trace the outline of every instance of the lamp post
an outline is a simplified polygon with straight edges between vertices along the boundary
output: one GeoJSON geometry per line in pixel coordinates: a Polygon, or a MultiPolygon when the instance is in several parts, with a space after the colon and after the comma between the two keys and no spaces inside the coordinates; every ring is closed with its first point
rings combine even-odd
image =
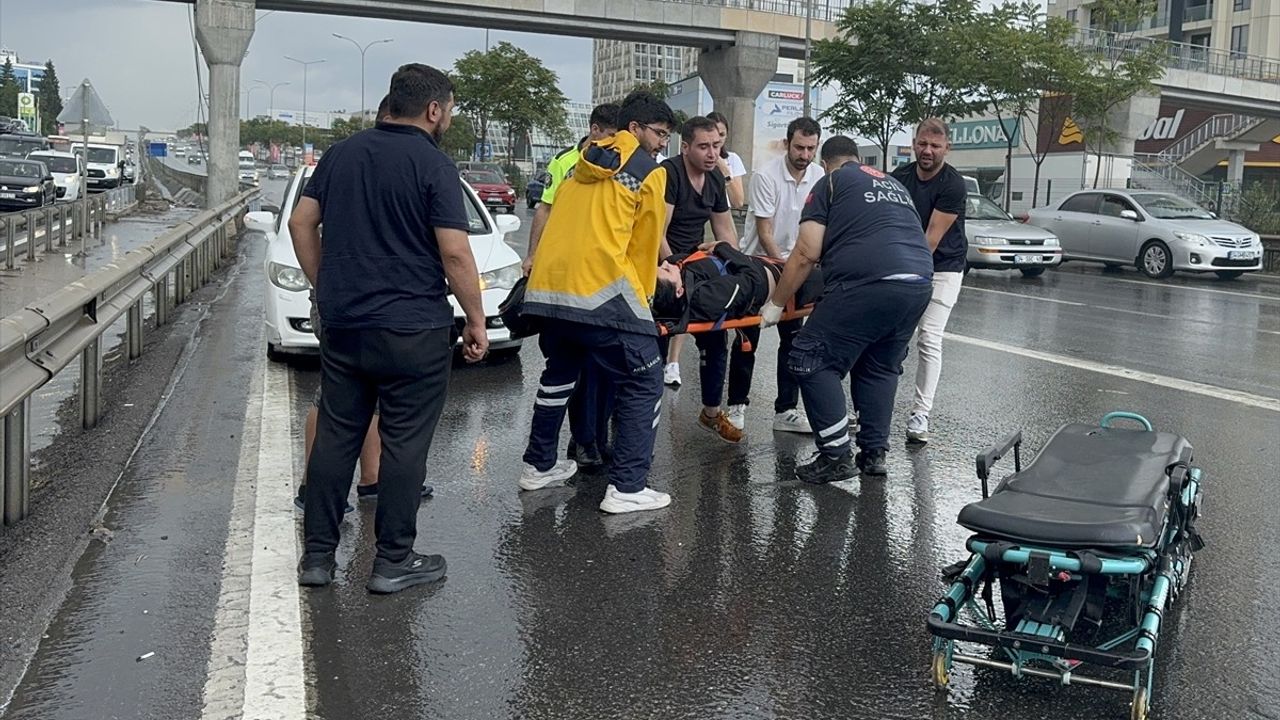
{"type": "Polygon", "coordinates": [[[336,33],[332,33],[333,37],[351,42],[359,51],[361,56],[360,74],[361,76],[361,93],[360,97],[361,119],[361,125],[362,129],[366,127],[365,106],[365,54],[370,47],[377,44],[393,42],[393,39],[382,39],[373,41],[363,46],[353,39],[349,37],[336,33]]]}
{"type": "Polygon", "coordinates": [[[814,0],[805,0],[805,43],[804,50],[803,115],[808,118],[811,114],[811,87],[810,73],[813,1],[814,0]]]}
{"type": "Polygon", "coordinates": [[[269,121],[274,121],[274,93],[277,88],[283,86],[290,85],[291,83],[287,81],[271,84],[265,82],[267,81],[257,80],[254,82],[260,82],[270,87],[269,94],[269,107],[268,109],[269,121]]]}
{"type": "Polygon", "coordinates": [[[303,99],[302,122],[302,142],[305,148],[306,140],[307,116],[307,77],[309,66],[313,64],[325,63],[324,59],[309,61],[302,61],[285,55],[285,59],[299,64],[303,66],[304,75],[303,82],[303,99]]]}
{"type": "Polygon", "coordinates": [[[265,89],[266,84],[259,80],[255,80],[254,83],[262,83],[253,85],[246,90],[245,105],[245,119],[251,119],[252,117],[250,106],[251,93],[256,90],[265,89]]]}

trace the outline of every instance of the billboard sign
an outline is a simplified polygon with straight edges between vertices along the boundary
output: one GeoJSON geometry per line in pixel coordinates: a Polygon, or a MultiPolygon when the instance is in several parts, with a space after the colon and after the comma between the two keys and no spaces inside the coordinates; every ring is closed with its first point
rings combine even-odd
{"type": "Polygon", "coordinates": [[[952,143],[954,149],[962,150],[977,149],[1007,148],[1010,137],[1008,127],[1012,127],[1012,142],[1016,145],[1019,141],[1020,129],[1018,120],[987,119],[975,121],[958,122],[951,125],[952,143]]]}

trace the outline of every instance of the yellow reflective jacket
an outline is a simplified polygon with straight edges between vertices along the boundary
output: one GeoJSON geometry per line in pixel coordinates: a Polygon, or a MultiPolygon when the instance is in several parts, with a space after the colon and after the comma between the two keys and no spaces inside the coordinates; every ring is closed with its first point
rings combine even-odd
{"type": "Polygon", "coordinates": [[[625,130],[588,146],[557,193],[537,250],[526,290],[524,312],[529,315],[572,321],[647,334],[657,334],[650,309],[665,219],[665,172],[639,145],[636,137],[625,130]]]}

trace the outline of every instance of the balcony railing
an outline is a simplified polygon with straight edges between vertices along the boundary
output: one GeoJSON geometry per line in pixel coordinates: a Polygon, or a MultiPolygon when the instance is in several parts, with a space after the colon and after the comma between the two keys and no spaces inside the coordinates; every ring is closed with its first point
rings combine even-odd
{"type": "Polygon", "coordinates": [[[1150,45],[1159,45],[1162,49],[1162,64],[1168,68],[1189,70],[1274,83],[1280,83],[1280,60],[1273,58],[1208,48],[1187,43],[1177,43],[1158,38],[1135,37],[1102,30],[1080,28],[1075,37],[1075,43],[1105,54],[1109,57],[1122,60],[1127,56],[1134,55],[1150,45]]]}

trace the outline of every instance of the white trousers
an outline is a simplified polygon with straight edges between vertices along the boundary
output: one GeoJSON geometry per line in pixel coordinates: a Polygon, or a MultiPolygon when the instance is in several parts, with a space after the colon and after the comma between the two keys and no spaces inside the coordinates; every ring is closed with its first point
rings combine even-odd
{"type": "Polygon", "coordinates": [[[930,414],[941,373],[942,365],[942,339],[949,317],[961,291],[963,272],[935,272],[932,281],[932,297],[918,327],[917,334],[918,364],[912,414],[930,414]]]}

